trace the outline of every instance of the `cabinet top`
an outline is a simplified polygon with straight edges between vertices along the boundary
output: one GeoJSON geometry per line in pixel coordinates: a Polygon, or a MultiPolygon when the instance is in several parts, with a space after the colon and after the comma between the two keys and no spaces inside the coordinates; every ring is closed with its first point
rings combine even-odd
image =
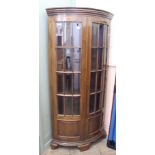
{"type": "Polygon", "coordinates": [[[102,10],[98,9],[91,8],[75,7],[59,7],[55,8],[48,8],[46,9],[48,16],[52,16],[62,14],[75,14],[84,15],[99,16],[107,18],[111,20],[113,16],[113,14],[107,11],[102,10]]]}

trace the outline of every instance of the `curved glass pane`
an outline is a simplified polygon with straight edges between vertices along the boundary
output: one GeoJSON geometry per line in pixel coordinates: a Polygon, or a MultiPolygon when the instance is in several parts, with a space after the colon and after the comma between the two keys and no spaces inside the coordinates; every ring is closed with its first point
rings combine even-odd
{"type": "Polygon", "coordinates": [[[80,97],[73,97],[73,114],[75,115],[79,115],[80,113],[80,97]]]}
{"type": "Polygon", "coordinates": [[[72,44],[73,39],[72,32],[72,23],[70,22],[64,22],[64,37],[63,35],[64,41],[64,46],[71,46],[72,44]]]}
{"type": "Polygon", "coordinates": [[[100,24],[99,27],[99,47],[103,47],[103,24],[100,24]]]}
{"type": "Polygon", "coordinates": [[[62,96],[58,96],[57,98],[58,106],[58,114],[64,114],[63,108],[64,110],[63,101],[63,97],[62,96]]]}
{"type": "Polygon", "coordinates": [[[64,53],[65,65],[65,70],[68,71],[72,71],[72,61],[73,57],[72,59],[73,51],[73,49],[69,48],[70,49],[66,48],[68,49],[64,49],[64,53]]]}
{"type": "Polygon", "coordinates": [[[91,69],[94,70],[96,69],[97,61],[97,49],[96,48],[92,48],[91,53],[91,69]]]}
{"type": "Polygon", "coordinates": [[[102,48],[98,48],[98,69],[101,69],[102,67],[102,48]]]}
{"type": "Polygon", "coordinates": [[[94,107],[95,99],[95,95],[93,94],[94,95],[90,95],[89,103],[90,101],[89,106],[89,111],[90,113],[94,112],[94,107]]]}
{"type": "Polygon", "coordinates": [[[59,93],[63,93],[63,74],[59,73],[57,75],[57,92],[59,93]]]}
{"type": "Polygon", "coordinates": [[[100,70],[97,74],[97,91],[100,91],[101,89],[101,72],[100,70]]]}
{"type": "Polygon", "coordinates": [[[80,74],[73,74],[73,93],[75,94],[79,94],[80,92],[80,74]]]}
{"type": "Polygon", "coordinates": [[[96,80],[96,72],[91,72],[91,76],[90,87],[90,92],[95,92],[96,80]]]}
{"type": "Polygon", "coordinates": [[[92,26],[92,45],[93,47],[97,47],[98,37],[98,33],[99,25],[95,23],[93,23],[92,26]]]}
{"type": "Polygon", "coordinates": [[[58,22],[57,24],[56,22],[56,40],[57,46],[62,46],[63,44],[63,23],[62,22],[58,22]]]}
{"type": "Polygon", "coordinates": [[[56,52],[57,60],[57,71],[63,71],[64,58],[63,57],[63,49],[59,48],[58,47],[56,52]]]}
{"type": "Polygon", "coordinates": [[[81,47],[81,40],[82,42],[81,38],[82,26],[82,24],[78,22],[76,24],[74,21],[73,26],[73,46],[76,47],[81,47]]]}
{"type": "Polygon", "coordinates": [[[100,93],[97,93],[96,96],[96,111],[99,110],[100,104],[100,93]]]}
{"type": "Polygon", "coordinates": [[[76,48],[74,49],[73,60],[73,71],[80,71],[80,63],[81,49],[80,48],[76,48]]]}
{"type": "Polygon", "coordinates": [[[72,113],[72,97],[65,97],[65,114],[67,115],[71,115],[72,113]]]}
{"type": "Polygon", "coordinates": [[[73,87],[72,84],[72,74],[64,74],[65,80],[65,85],[64,83],[65,87],[64,92],[66,94],[71,94],[72,92],[73,87]]]}

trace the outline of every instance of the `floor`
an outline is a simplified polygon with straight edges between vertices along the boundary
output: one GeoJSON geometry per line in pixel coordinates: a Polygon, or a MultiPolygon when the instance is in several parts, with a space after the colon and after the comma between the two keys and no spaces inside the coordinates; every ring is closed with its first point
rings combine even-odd
{"type": "Polygon", "coordinates": [[[45,152],[43,155],[116,155],[116,151],[107,147],[106,145],[106,141],[104,140],[102,140],[98,142],[91,145],[90,149],[86,151],[82,152],[78,151],[80,150],[76,148],[71,148],[59,147],[58,149],[54,150],[53,150],[49,147],[45,152]]]}

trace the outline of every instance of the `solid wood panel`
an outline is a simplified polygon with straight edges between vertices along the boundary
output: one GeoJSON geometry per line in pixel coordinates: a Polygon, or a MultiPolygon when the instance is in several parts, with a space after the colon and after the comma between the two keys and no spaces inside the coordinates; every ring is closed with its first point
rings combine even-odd
{"type": "Polygon", "coordinates": [[[58,87],[54,84],[52,83],[56,83],[56,73],[55,75],[56,67],[56,59],[55,44],[56,44],[55,41],[55,37],[52,35],[55,34],[55,26],[53,18],[49,16],[48,19],[48,44],[49,50],[48,48],[49,54],[49,75],[50,81],[51,97],[51,103],[52,119],[52,134],[55,139],[57,136],[57,129],[56,122],[57,124],[56,115],[57,108],[56,95],[55,97],[56,91],[56,87],[58,87]]]}
{"type": "Polygon", "coordinates": [[[101,119],[101,114],[100,114],[98,115],[97,115],[93,117],[89,118],[89,123],[88,127],[89,125],[89,131],[88,129],[89,134],[90,134],[100,129],[100,119],[101,121],[100,117],[101,119]]]}
{"type": "Polygon", "coordinates": [[[76,121],[62,121],[58,120],[58,135],[61,136],[79,136],[80,134],[80,122],[78,121],[74,122],[76,121]]]}

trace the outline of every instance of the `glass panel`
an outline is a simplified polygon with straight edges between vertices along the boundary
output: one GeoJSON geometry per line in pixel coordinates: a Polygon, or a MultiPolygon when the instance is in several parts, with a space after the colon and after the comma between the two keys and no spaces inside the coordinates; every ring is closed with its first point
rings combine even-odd
{"type": "Polygon", "coordinates": [[[91,68],[92,70],[96,69],[96,66],[97,62],[96,64],[97,58],[96,60],[97,56],[97,49],[96,48],[92,48],[91,55],[91,68]]]}
{"type": "Polygon", "coordinates": [[[97,75],[97,91],[98,91],[102,90],[100,89],[101,87],[101,72],[98,72],[97,75]]]}
{"type": "Polygon", "coordinates": [[[90,92],[95,92],[95,88],[96,84],[95,86],[96,80],[96,72],[91,72],[91,76],[90,87],[90,92]]]}
{"type": "Polygon", "coordinates": [[[80,93],[80,74],[74,74],[73,77],[73,90],[75,94],[80,93]]]}
{"type": "Polygon", "coordinates": [[[99,48],[98,51],[98,69],[101,69],[102,67],[102,48],[99,48]]]}
{"type": "Polygon", "coordinates": [[[104,25],[104,29],[103,42],[104,47],[106,47],[107,35],[107,25],[104,25]]]}
{"type": "Polygon", "coordinates": [[[74,57],[73,64],[73,70],[76,71],[80,71],[80,57],[81,49],[79,48],[75,48],[74,50],[74,54],[73,59],[74,57]]]}
{"type": "Polygon", "coordinates": [[[63,71],[63,65],[64,61],[63,56],[63,49],[57,48],[57,54],[56,52],[57,56],[57,70],[59,71],[63,71]]]}
{"type": "Polygon", "coordinates": [[[73,114],[75,115],[79,115],[80,113],[80,97],[73,97],[73,114]]]}
{"type": "Polygon", "coordinates": [[[96,94],[96,111],[99,110],[100,104],[100,93],[96,94]]]}
{"type": "Polygon", "coordinates": [[[99,26],[99,47],[103,47],[103,25],[101,23],[99,26]]]}
{"type": "Polygon", "coordinates": [[[64,50],[65,58],[65,67],[66,71],[71,71],[72,69],[72,59],[73,49],[64,49],[65,51],[64,50]]]}
{"type": "Polygon", "coordinates": [[[107,53],[107,48],[104,48],[104,65],[106,65],[106,61],[107,53]]]}
{"type": "Polygon", "coordinates": [[[103,115],[101,115],[100,126],[101,129],[103,126],[103,115]]]}
{"type": "Polygon", "coordinates": [[[71,46],[72,44],[73,37],[72,36],[72,23],[70,22],[65,22],[64,25],[64,45],[67,46],[71,46]]]}
{"type": "Polygon", "coordinates": [[[65,93],[67,94],[71,94],[72,92],[72,74],[64,74],[65,76],[65,93]]]}
{"type": "Polygon", "coordinates": [[[81,34],[82,28],[81,27],[81,23],[73,23],[73,46],[76,46],[81,47],[81,42],[82,38],[81,40],[81,34]]]}
{"type": "Polygon", "coordinates": [[[95,99],[95,95],[93,94],[94,95],[90,95],[89,104],[89,111],[90,113],[94,112],[94,105],[95,99]]]}
{"type": "Polygon", "coordinates": [[[62,46],[63,44],[63,23],[59,23],[61,22],[57,23],[56,24],[56,36],[57,42],[57,46],[62,46]]]}
{"type": "Polygon", "coordinates": [[[92,25],[92,45],[93,47],[97,47],[97,42],[98,38],[97,40],[98,36],[98,24],[94,23],[92,25]]]}
{"type": "Polygon", "coordinates": [[[104,89],[105,79],[105,71],[106,70],[102,71],[102,88],[101,86],[103,92],[104,89]]]}
{"type": "Polygon", "coordinates": [[[57,92],[59,93],[63,93],[63,74],[57,74],[57,92]]]}
{"type": "Polygon", "coordinates": [[[72,97],[65,97],[66,101],[65,99],[65,114],[67,115],[71,115],[72,113],[72,97]]]}
{"type": "Polygon", "coordinates": [[[57,103],[58,101],[58,114],[63,114],[64,113],[63,110],[64,109],[63,102],[63,97],[62,96],[58,96],[57,99],[58,99],[57,103]]]}
{"type": "Polygon", "coordinates": [[[102,92],[101,97],[101,103],[100,107],[103,108],[104,108],[104,92],[102,92]]]}

